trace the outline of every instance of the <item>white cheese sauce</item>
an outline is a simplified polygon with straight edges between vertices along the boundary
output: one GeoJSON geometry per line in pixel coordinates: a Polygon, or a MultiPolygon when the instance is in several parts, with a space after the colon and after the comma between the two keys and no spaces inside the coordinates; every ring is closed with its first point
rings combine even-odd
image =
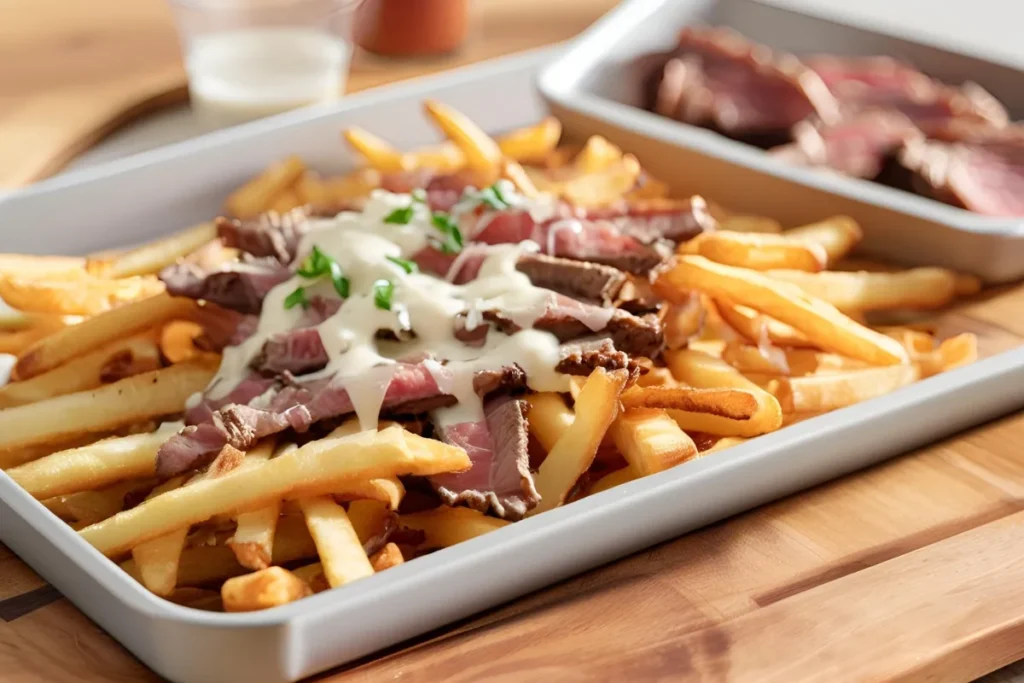
{"type": "MultiPolygon", "coordinates": [[[[375,428],[384,398],[398,361],[430,357],[426,365],[442,392],[458,398],[458,405],[434,413],[444,424],[483,419],[482,403],[473,386],[474,374],[481,370],[496,370],[514,364],[526,371],[528,386],[535,391],[568,391],[568,377],[555,371],[560,358],[560,344],[554,335],[530,327],[552,305],[553,292],[533,286],[528,277],[515,268],[521,254],[540,249],[532,242],[478,247],[484,258],[477,279],[460,286],[430,274],[410,272],[389,259],[408,259],[441,235],[432,224],[429,207],[409,195],[376,190],[361,213],[345,212],[332,219],[318,221],[300,244],[297,257],[299,264],[311,254],[314,246],[337,262],[350,284],[350,293],[336,313],[317,327],[330,362],[321,371],[301,376],[310,379],[332,376],[342,379],[363,428],[375,428]],[[522,329],[508,336],[492,328],[482,346],[471,347],[455,337],[456,318],[464,314],[467,329],[483,324],[483,312],[498,311],[522,329]],[[373,286],[383,280],[393,283],[390,311],[377,305],[373,286]],[[384,222],[393,211],[412,206],[411,220],[404,224],[384,222]],[[377,331],[391,329],[402,341],[378,339],[377,331]]],[[[337,297],[328,277],[314,283],[298,275],[272,289],[265,299],[256,333],[242,344],[224,349],[222,364],[206,395],[222,399],[243,379],[250,363],[271,336],[297,328],[303,315],[302,307],[285,308],[285,299],[299,287],[306,287],[308,293],[337,297]]],[[[532,206],[508,184],[500,189],[510,205],[537,211],[539,219],[549,214],[555,202],[545,197],[532,206]]],[[[463,200],[451,214],[457,221],[471,210],[463,200]]]]}

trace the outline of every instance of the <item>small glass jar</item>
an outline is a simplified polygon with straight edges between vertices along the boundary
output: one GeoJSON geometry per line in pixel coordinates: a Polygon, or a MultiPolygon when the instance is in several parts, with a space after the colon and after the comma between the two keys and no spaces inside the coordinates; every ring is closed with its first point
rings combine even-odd
{"type": "Polygon", "coordinates": [[[171,0],[178,26],[185,59],[193,110],[206,128],[217,128],[235,124],[311,104],[333,100],[344,92],[352,51],[353,21],[359,0],[171,0]]]}
{"type": "Polygon", "coordinates": [[[467,36],[469,19],[468,0],[365,0],[359,8],[356,32],[357,43],[365,50],[380,55],[398,57],[422,57],[442,55],[458,49],[464,42],[467,36]]]}

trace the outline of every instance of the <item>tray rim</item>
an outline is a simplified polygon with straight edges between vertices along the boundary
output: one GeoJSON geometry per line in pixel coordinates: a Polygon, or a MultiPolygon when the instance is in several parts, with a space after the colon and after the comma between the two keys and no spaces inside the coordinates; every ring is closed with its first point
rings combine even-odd
{"type": "MultiPolygon", "coordinates": [[[[606,55],[602,47],[627,41],[634,30],[673,4],[695,0],[626,0],[582,32],[567,48],[538,74],[536,82],[541,95],[550,103],[638,134],[657,139],[794,183],[863,203],[878,206],[906,215],[911,215],[958,230],[993,237],[1024,238],[1024,218],[986,216],[866,180],[790,165],[769,156],[762,150],[707,130],[669,119],[646,110],[599,96],[581,86],[581,81],[601,63],[606,55]]],[[[857,29],[1005,67],[1021,70],[1024,64],[1012,64],[989,55],[954,49],[919,35],[903,37],[866,21],[839,19],[833,12],[791,8],[765,0],[743,0],[780,13],[808,17],[838,25],[848,25],[857,29]]]]}

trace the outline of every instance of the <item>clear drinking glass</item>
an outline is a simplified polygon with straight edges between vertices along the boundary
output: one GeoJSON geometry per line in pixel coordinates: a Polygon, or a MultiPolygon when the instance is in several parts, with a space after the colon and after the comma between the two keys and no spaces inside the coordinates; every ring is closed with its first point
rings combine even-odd
{"type": "Polygon", "coordinates": [[[333,100],[344,92],[351,57],[354,13],[361,0],[170,0],[176,17],[186,63],[192,107],[204,126],[212,128],[228,126],[306,105],[333,100]]]}

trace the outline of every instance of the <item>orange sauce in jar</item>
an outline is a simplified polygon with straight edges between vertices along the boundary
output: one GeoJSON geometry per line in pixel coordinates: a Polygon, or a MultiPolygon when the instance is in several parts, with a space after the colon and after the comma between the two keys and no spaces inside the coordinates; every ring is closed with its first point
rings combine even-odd
{"type": "Polygon", "coordinates": [[[451,52],[460,46],[466,38],[468,21],[468,0],[365,0],[359,10],[357,41],[360,46],[373,53],[389,56],[431,56],[451,52]]]}

